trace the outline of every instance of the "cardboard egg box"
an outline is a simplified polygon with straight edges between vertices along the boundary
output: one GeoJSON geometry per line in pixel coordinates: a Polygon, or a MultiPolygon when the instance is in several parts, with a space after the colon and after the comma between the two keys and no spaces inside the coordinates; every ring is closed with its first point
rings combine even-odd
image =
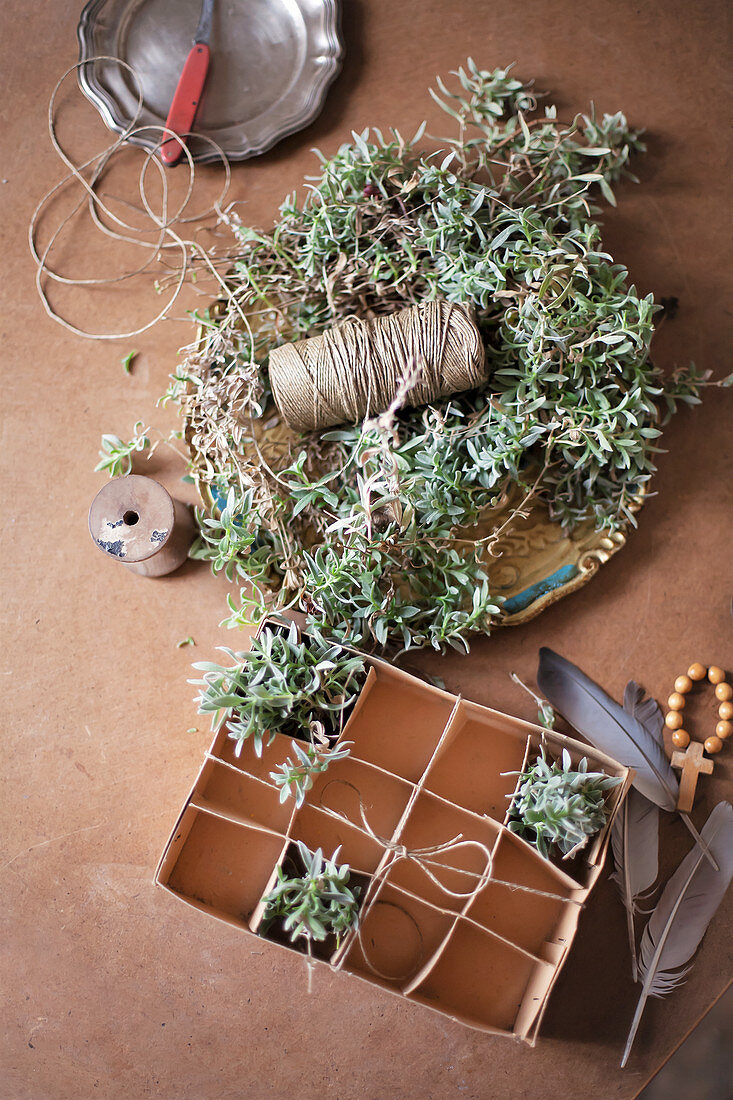
{"type": "MultiPolygon", "coordinates": [[[[365,657],[369,673],[339,739],[354,742],[349,755],[317,776],[300,809],[291,798],[283,804],[269,774],[292,753],[291,737],[278,733],[259,759],[246,743],[239,758],[224,726],[218,731],[159,863],[155,882],[190,905],[251,935],[261,931],[263,898],[275,885],[277,865],[297,861],[297,840],[329,856],[340,846],[339,862],[351,865],[351,885],[360,885],[360,930],[313,947],[315,959],[476,1029],[534,1043],[549,996],[572,943],[582,906],[602,870],[614,817],[631,781],[629,769],[579,742],[440,690],[381,660],[365,657]],[[608,824],[570,864],[543,859],[533,846],[507,829],[508,809],[517,773],[544,742],[549,759],[568,749],[575,764],[585,755],[591,768],[623,780],[607,792],[608,824]],[[426,849],[447,846],[435,855],[420,855],[426,849]]],[[[304,942],[269,929],[266,937],[286,949],[304,953],[304,942]]]]}

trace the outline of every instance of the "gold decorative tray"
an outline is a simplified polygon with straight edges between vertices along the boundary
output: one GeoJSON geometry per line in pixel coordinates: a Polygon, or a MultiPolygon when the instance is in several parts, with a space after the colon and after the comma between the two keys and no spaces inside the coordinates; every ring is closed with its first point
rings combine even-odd
{"type": "MultiPolygon", "coordinates": [[[[494,593],[504,598],[501,625],[517,625],[533,618],[556,601],[585,585],[605,562],[626,544],[626,531],[598,532],[591,521],[581,524],[570,534],[566,534],[559,525],[551,521],[546,507],[540,501],[528,506],[526,517],[516,519],[511,530],[503,534],[496,550],[498,556],[486,559],[494,593]]],[[[502,511],[508,514],[513,506],[513,496],[519,494],[516,485],[503,508],[492,513],[491,526],[501,522],[502,511]]],[[[637,495],[634,511],[638,511],[643,502],[643,491],[637,495]]]]}
{"type": "MultiPolygon", "coordinates": [[[[586,584],[607,561],[625,545],[628,524],[615,532],[598,531],[591,520],[578,525],[570,535],[551,519],[546,505],[536,498],[522,505],[522,511],[500,535],[491,552],[484,550],[483,559],[490,577],[493,594],[503,599],[502,611],[496,625],[517,625],[529,621],[552,604],[586,584]]],[[[300,436],[288,427],[274,410],[264,422],[253,422],[256,447],[247,446],[246,437],[241,444],[251,460],[264,459],[272,469],[282,468],[300,448],[300,436]]],[[[224,504],[210,488],[211,462],[197,450],[189,422],[184,420],[184,435],[192,457],[194,475],[205,510],[211,515],[224,504]]],[[[521,502],[522,490],[515,483],[502,497],[497,506],[486,510],[482,523],[471,531],[470,537],[479,540],[499,528],[521,502]]],[[[640,509],[644,500],[644,490],[641,486],[632,505],[634,513],[640,509]]],[[[211,314],[216,313],[221,303],[215,303],[211,314]]],[[[199,338],[202,345],[204,334],[200,330],[199,338]]]]}

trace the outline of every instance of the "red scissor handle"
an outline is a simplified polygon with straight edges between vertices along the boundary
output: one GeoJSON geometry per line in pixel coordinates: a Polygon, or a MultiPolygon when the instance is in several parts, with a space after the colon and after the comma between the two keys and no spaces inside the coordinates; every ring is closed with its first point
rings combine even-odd
{"type": "MultiPolygon", "coordinates": [[[[177,134],[185,134],[191,131],[200,100],[209,66],[210,53],[208,45],[201,43],[195,43],[189,53],[180,76],[166,121],[166,127],[177,134]]],[[[177,163],[183,153],[183,144],[178,138],[168,138],[163,143],[160,150],[161,159],[165,165],[172,167],[177,163]]]]}

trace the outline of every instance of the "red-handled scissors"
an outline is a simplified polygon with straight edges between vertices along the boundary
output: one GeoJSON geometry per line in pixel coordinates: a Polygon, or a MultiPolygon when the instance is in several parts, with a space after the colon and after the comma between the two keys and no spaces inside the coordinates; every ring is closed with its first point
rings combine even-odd
{"type": "MultiPolygon", "coordinates": [[[[166,121],[166,127],[175,133],[181,135],[189,133],[192,129],[204,86],[209,66],[210,52],[208,43],[211,33],[214,0],[203,0],[201,15],[192,46],[181,73],[166,121]]],[[[161,159],[165,165],[171,167],[175,165],[183,154],[183,145],[181,139],[170,137],[163,142],[160,151],[161,159]]]]}

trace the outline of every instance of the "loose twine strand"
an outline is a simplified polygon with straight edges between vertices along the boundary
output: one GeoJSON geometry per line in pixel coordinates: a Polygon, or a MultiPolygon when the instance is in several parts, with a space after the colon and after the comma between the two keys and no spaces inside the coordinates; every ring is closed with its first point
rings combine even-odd
{"type": "Polygon", "coordinates": [[[275,403],[286,422],[297,431],[317,430],[340,423],[357,421],[388,409],[403,381],[409,363],[418,367],[405,394],[405,403],[414,407],[479,385],[485,378],[485,355],[483,343],[468,307],[438,299],[370,320],[349,318],[320,335],[272,349],[269,358],[269,373],[275,403]]]}
{"type": "MultiPolygon", "coordinates": [[[[224,167],[224,183],[217,199],[204,210],[194,214],[186,214],[195,186],[196,174],[193,157],[186,144],[182,142],[189,173],[185,194],[175,210],[169,212],[169,191],[167,171],[156,155],[164,141],[172,137],[191,137],[193,132],[177,135],[165,126],[137,125],[143,109],[142,87],[135,70],[119,58],[101,55],[77,63],[68,69],[57,82],[49,100],[48,127],[51,144],[69,172],[44,195],[33,212],[28,229],[29,247],[36,266],[36,288],[47,315],[74,334],[90,339],[111,340],[133,337],[147,331],[168,314],[183,288],[194,255],[199,256],[227,298],[232,299],[232,295],[208,253],[198,242],[185,239],[175,228],[203,220],[212,213],[225,222],[227,218],[223,205],[231,183],[231,170],[227,157],[217,143],[204,134],[196,133],[196,139],[206,141],[216,152],[224,167]],[[123,133],[105,149],[82,164],[75,164],[58,139],[56,99],[63,84],[72,73],[100,61],[114,61],[132,77],[136,90],[137,101],[133,119],[123,133]],[[177,254],[173,289],[163,308],[146,324],[126,332],[93,333],[76,325],[61,315],[50,302],[48,295],[49,282],[86,288],[115,284],[141,275],[168,251],[177,254]],[[147,249],[148,257],[137,267],[107,278],[71,278],[54,269],[48,261],[49,254],[66,227],[86,203],[94,227],[111,239],[147,249]],[[97,187],[115,154],[132,139],[142,134],[158,134],[160,139],[153,149],[141,150],[144,159],[138,177],[138,188],[142,209],[128,203],[122,203],[147,216],[158,233],[153,241],[139,239],[143,230],[114,213],[98,194],[97,187]],[[74,183],[82,188],[83,196],[57,226],[43,250],[38,245],[39,223],[52,198],[65,187],[74,183]],[[160,213],[155,212],[148,194],[147,176],[151,163],[157,171],[161,186],[160,213]],[[104,224],[102,214],[113,224],[104,224]]],[[[246,316],[241,319],[249,331],[246,316]]]]}

